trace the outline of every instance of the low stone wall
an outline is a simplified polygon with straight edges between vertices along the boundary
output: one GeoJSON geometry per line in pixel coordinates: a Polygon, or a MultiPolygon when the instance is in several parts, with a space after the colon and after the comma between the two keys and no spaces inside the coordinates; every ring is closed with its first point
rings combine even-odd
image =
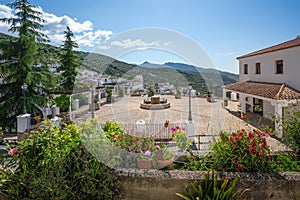
{"type": "MultiPolygon", "coordinates": [[[[184,194],[184,189],[193,181],[198,181],[205,180],[205,176],[207,172],[197,171],[169,170],[171,171],[155,170],[129,169],[120,169],[115,170],[121,185],[121,192],[125,194],[125,199],[132,200],[162,200],[181,199],[175,195],[176,192],[184,194]]],[[[246,200],[266,200],[270,199],[275,200],[285,200],[300,199],[300,173],[293,172],[287,173],[245,173],[247,172],[239,173],[218,172],[219,176],[221,179],[225,178],[232,179],[236,176],[240,177],[236,185],[236,190],[243,189],[251,189],[245,194],[246,200]]]]}

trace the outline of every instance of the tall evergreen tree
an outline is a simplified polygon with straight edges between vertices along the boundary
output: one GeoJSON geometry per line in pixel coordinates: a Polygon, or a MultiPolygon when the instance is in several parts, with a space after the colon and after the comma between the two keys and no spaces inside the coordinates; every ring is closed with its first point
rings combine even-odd
{"type": "Polygon", "coordinates": [[[71,90],[73,89],[77,74],[77,69],[80,65],[79,57],[77,52],[74,51],[74,48],[78,48],[78,46],[76,42],[72,40],[73,34],[73,33],[67,25],[65,33],[65,39],[64,43],[61,47],[60,62],[60,67],[57,69],[62,72],[62,75],[63,79],[61,85],[62,89],[67,90],[71,90]]]}
{"type": "Polygon", "coordinates": [[[47,41],[47,36],[40,32],[44,21],[40,17],[41,13],[37,11],[36,7],[32,5],[26,0],[17,0],[9,6],[16,11],[16,18],[1,18],[0,21],[10,24],[10,32],[19,34],[16,39],[3,40],[0,44],[0,73],[4,74],[3,84],[0,85],[0,108],[1,112],[0,117],[0,125],[5,127],[12,126],[15,122],[16,116],[24,112],[24,101],[26,104],[26,110],[28,113],[35,114],[40,112],[39,108],[45,105],[47,101],[45,97],[52,81],[51,80],[52,75],[47,67],[44,63],[45,59],[42,54],[42,47],[40,43],[41,42],[47,41]],[[27,84],[26,97],[21,86],[27,84]]]}

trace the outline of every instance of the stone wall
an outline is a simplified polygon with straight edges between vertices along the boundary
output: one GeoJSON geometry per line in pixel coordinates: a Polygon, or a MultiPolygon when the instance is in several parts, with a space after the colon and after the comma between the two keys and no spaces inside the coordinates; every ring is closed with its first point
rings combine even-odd
{"type": "MultiPolygon", "coordinates": [[[[175,194],[176,192],[184,194],[185,187],[189,185],[190,182],[195,181],[200,181],[205,179],[206,172],[193,171],[173,170],[170,171],[156,170],[126,169],[118,169],[116,172],[121,185],[121,189],[125,196],[125,199],[132,200],[173,200],[180,199],[175,194]]],[[[219,172],[219,177],[222,178],[234,179],[235,175],[240,177],[236,185],[236,190],[243,189],[251,189],[245,194],[246,200],[259,200],[263,199],[266,200],[270,199],[275,200],[285,200],[300,199],[300,173],[293,172],[287,173],[237,173],[219,172]]]]}

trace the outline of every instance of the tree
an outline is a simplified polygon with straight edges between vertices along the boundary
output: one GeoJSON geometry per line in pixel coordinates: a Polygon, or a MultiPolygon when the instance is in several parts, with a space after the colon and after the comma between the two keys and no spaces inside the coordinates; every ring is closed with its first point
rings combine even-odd
{"type": "Polygon", "coordinates": [[[45,58],[43,54],[42,46],[41,42],[47,41],[47,36],[40,32],[44,20],[40,18],[41,12],[37,11],[36,7],[32,5],[26,0],[18,0],[8,5],[16,11],[16,18],[1,18],[0,21],[10,24],[10,32],[18,34],[18,37],[13,39],[5,39],[0,41],[0,73],[4,75],[3,83],[0,86],[0,108],[1,112],[0,121],[0,126],[10,127],[14,125],[16,116],[24,112],[24,104],[26,107],[27,112],[33,114],[40,113],[40,108],[47,104],[47,92],[52,86],[52,75],[47,67],[45,58]],[[23,91],[21,87],[24,83],[27,85],[27,90],[23,91]],[[25,92],[26,96],[22,94],[25,92]]]}
{"type": "Polygon", "coordinates": [[[65,33],[65,38],[64,44],[60,47],[62,47],[60,57],[60,62],[61,66],[57,70],[62,71],[62,75],[63,79],[61,85],[62,89],[67,90],[71,90],[73,89],[77,74],[77,69],[80,65],[80,63],[78,53],[73,50],[74,48],[78,48],[78,46],[76,42],[72,40],[73,34],[69,27],[67,25],[65,33]]]}

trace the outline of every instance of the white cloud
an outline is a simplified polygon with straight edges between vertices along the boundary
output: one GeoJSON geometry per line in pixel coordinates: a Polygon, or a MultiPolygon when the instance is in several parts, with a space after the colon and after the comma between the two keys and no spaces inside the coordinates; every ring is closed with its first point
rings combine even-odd
{"type": "MultiPolygon", "coordinates": [[[[10,18],[14,17],[13,12],[12,14],[12,9],[9,7],[5,5],[1,5],[0,3],[0,18],[10,18]]],[[[10,28],[9,24],[1,22],[0,23],[0,31],[3,33],[9,34],[8,31],[9,27],[10,28]]]]}
{"type": "Polygon", "coordinates": [[[98,49],[102,50],[106,50],[111,48],[108,46],[102,45],[104,46],[98,46],[98,49]]]}
{"type": "MultiPolygon", "coordinates": [[[[43,11],[42,7],[37,7],[36,10],[42,13],[41,17],[46,21],[43,25],[42,31],[47,35],[49,39],[51,44],[58,46],[60,46],[64,40],[64,31],[66,30],[66,26],[69,26],[73,33],[75,41],[77,42],[80,47],[92,47],[101,42],[108,40],[112,34],[112,31],[102,30],[94,30],[92,21],[87,20],[83,22],[78,22],[76,18],[72,18],[66,15],[62,16],[57,16],[54,14],[48,13],[43,11]]],[[[12,9],[4,5],[0,5],[0,18],[6,17],[9,18],[14,17],[12,9]]],[[[9,25],[4,23],[0,23],[0,31],[4,33],[8,33],[9,25]]]]}
{"type": "Polygon", "coordinates": [[[132,40],[129,38],[125,40],[124,40],[120,42],[121,41],[115,41],[111,42],[111,45],[116,46],[122,47],[125,48],[133,48],[137,47],[143,49],[141,48],[150,47],[156,47],[160,46],[159,42],[154,41],[152,42],[147,42],[143,41],[140,39],[132,40]]]}

